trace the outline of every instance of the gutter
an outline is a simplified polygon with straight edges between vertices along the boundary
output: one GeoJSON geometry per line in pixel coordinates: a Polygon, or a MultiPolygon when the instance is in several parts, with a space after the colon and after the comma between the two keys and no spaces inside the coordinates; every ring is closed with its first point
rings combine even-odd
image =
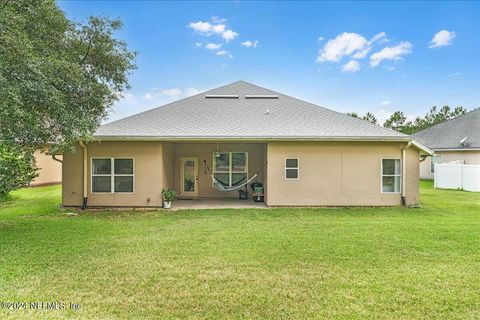
{"type": "Polygon", "coordinates": [[[402,153],[402,186],[401,197],[402,205],[406,207],[406,180],[407,164],[406,157],[407,159],[406,150],[412,145],[412,141],[409,141],[405,147],[401,149],[402,153]]]}
{"type": "Polygon", "coordinates": [[[261,142],[272,141],[286,141],[284,140],[293,141],[362,141],[366,142],[370,141],[381,142],[403,142],[413,140],[408,136],[386,137],[353,136],[333,136],[329,137],[309,136],[254,136],[250,137],[242,136],[205,136],[201,137],[197,136],[104,136],[98,135],[93,137],[98,140],[107,141],[188,141],[217,141],[219,140],[232,142],[243,141],[261,142]]]}
{"type": "Polygon", "coordinates": [[[82,210],[85,210],[87,206],[88,196],[87,190],[88,174],[87,175],[88,153],[87,155],[88,149],[86,145],[85,145],[83,141],[79,141],[80,146],[83,148],[83,197],[82,210]]]}

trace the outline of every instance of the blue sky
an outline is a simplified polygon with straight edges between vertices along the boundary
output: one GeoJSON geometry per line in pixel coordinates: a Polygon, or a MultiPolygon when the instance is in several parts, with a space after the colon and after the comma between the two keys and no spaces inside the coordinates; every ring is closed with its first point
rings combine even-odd
{"type": "Polygon", "coordinates": [[[109,121],[121,118],[214,87],[239,80],[247,81],[342,112],[354,111],[362,114],[371,111],[382,121],[395,110],[402,110],[411,118],[425,113],[433,105],[465,106],[469,110],[480,106],[480,2],[246,2],[238,1],[216,2],[194,2],[60,1],[59,5],[71,20],[85,21],[89,15],[104,15],[121,18],[125,27],[117,36],[127,41],[130,49],[140,52],[137,59],[138,68],[130,77],[131,88],[120,102],[115,105],[109,121]]]}

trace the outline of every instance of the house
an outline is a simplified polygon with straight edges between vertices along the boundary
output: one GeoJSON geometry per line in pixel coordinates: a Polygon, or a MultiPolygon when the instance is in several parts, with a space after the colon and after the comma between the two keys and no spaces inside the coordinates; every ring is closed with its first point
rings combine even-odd
{"type": "Polygon", "coordinates": [[[429,149],[414,141],[410,136],[276,92],[242,81],[233,83],[101,126],[95,133],[96,142],[78,144],[78,152],[63,155],[63,206],[79,206],[85,203],[90,207],[113,206],[161,207],[162,203],[161,189],[174,188],[180,198],[211,198],[238,197],[238,192],[220,192],[211,174],[228,189],[247,179],[263,184],[266,206],[392,206],[416,204],[419,200],[419,160],[421,155],[431,154],[429,149]]]}
{"type": "MultiPolygon", "coordinates": [[[[30,186],[37,186],[53,184],[58,184],[62,182],[62,170],[61,155],[55,159],[50,155],[43,150],[36,150],[34,154],[35,159],[38,170],[38,175],[30,184],[30,186]]],[[[50,146],[46,146],[47,149],[50,146]]]]}
{"type": "Polygon", "coordinates": [[[480,108],[469,112],[461,116],[443,122],[412,135],[415,139],[434,151],[434,155],[425,159],[424,161],[420,162],[420,179],[433,179],[434,175],[434,164],[456,161],[461,161],[467,164],[480,164],[480,108]]]}

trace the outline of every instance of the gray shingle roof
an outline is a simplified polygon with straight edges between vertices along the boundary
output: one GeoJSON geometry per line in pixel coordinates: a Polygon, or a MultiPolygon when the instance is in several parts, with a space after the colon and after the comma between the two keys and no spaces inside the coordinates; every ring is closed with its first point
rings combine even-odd
{"type": "Polygon", "coordinates": [[[235,139],[325,139],[333,138],[346,139],[363,139],[408,140],[408,136],[356,118],[275,92],[243,81],[239,81],[230,84],[107,124],[100,126],[95,134],[97,138],[106,139],[115,137],[173,139],[212,139],[216,138],[235,139]],[[215,95],[238,95],[240,98],[206,98],[215,95]],[[244,97],[252,95],[273,95],[279,98],[260,98],[244,97]]]}
{"type": "Polygon", "coordinates": [[[458,117],[438,124],[414,134],[413,137],[431,149],[437,150],[442,149],[476,149],[480,148],[480,108],[469,112],[464,115],[458,117]],[[466,137],[465,146],[460,142],[466,137]]]}

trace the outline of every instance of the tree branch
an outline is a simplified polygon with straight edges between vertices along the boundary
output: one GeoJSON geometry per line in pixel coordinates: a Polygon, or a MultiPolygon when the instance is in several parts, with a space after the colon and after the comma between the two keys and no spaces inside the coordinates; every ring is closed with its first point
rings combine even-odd
{"type": "Polygon", "coordinates": [[[89,40],[89,41],[88,45],[87,50],[83,58],[81,59],[80,64],[81,66],[84,63],[90,52],[93,40],[96,34],[94,34],[89,40]]]}

